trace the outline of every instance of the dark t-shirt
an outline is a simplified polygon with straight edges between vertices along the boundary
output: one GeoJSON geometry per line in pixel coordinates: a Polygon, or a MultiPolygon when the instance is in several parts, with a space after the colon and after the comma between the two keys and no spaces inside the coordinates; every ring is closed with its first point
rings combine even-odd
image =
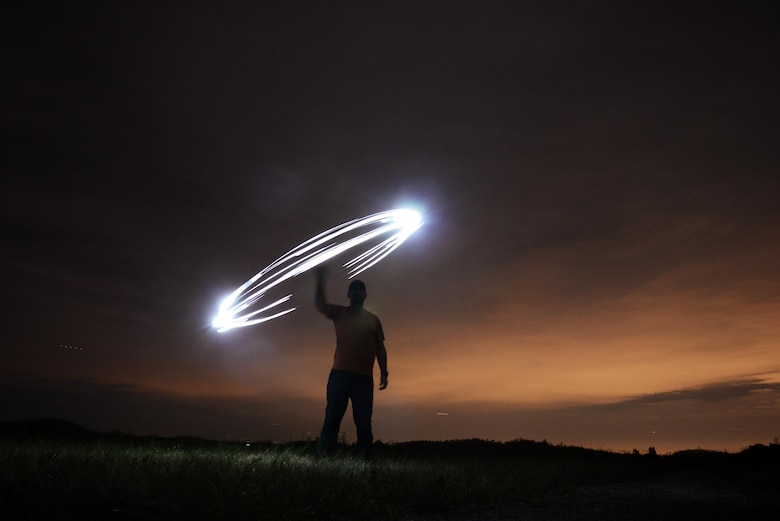
{"type": "Polygon", "coordinates": [[[345,306],[330,304],[325,315],[334,322],[337,343],[335,352],[333,369],[368,375],[372,375],[377,348],[384,342],[384,335],[381,323],[377,316],[362,308],[353,309],[345,306]]]}

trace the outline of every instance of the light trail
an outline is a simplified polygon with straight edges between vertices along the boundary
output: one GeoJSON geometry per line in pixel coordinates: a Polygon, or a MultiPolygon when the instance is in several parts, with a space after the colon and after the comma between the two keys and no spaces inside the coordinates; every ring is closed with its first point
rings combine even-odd
{"type": "Polygon", "coordinates": [[[399,246],[423,224],[419,213],[409,209],[395,209],[352,220],[320,233],[281,256],[238,288],[220,304],[218,313],[211,324],[219,331],[223,332],[234,328],[251,326],[288,314],[297,308],[278,309],[280,306],[291,299],[291,293],[259,309],[253,309],[268,291],[284,282],[364,243],[376,239],[381,241],[342,265],[348,270],[348,277],[352,278],[375,265],[399,246]]]}

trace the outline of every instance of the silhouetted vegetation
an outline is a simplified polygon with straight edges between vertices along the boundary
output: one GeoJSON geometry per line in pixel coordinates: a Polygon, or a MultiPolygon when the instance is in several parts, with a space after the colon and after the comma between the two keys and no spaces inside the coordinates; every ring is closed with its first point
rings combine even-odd
{"type": "Polygon", "coordinates": [[[623,454],[524,440],[497,442],[481,440],[423,441],[377,445],[370,461],[358,459],[346,445],[325,461],[314,458],[314,442],[277,443],[265,442],[249,443],[225,442],[186,437],[169,438],[132,436],[120,433],[95,433],[68,422],[47,421],[0,424],[0,519],[131,519],[135,520],[200,519],[380,519],[439,518],[454,514],[522,505],[543,508],[564,499],[578,487],[617,483],[642,483],[660,479],[694,480],[708,486],[744,495],[751,508],[748,519],[779,506],[776,498],[780,444],[754,445],[737,454],[695,450],[660,456],[654,452],[623,454]]]}

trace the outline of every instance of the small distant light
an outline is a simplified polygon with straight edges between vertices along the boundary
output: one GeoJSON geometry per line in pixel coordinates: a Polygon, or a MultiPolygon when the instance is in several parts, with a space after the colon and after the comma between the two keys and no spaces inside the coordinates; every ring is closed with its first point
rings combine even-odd
{"type": "Polygon", "coordinates": [[[447,416],[450,414],[446,412],[437,412],[436,415],[439,416],[447,416]]]}

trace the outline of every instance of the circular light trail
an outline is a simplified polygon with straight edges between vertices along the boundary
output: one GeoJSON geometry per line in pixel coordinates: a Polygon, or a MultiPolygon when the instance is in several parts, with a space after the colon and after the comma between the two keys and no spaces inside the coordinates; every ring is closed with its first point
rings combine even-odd
{"type": "Polygon", "coordinates": [[[409,209],[395,209],[352,220],[320,233],[281,256],[238,288],[220,304],[218,313],[212,324],[218,331],[223,332],[234,328],[251,326],[274,319],[294,311],[295,307],[285,308],[281,306],[292,298],[291,293],[257,309],[258,305],[267,292],[288,280],[369,241],[380,240],[342,265],[348,270],[348,277],[352,278],[376,264],[398,247],[423,224],[419,213],[409,209]]]}

